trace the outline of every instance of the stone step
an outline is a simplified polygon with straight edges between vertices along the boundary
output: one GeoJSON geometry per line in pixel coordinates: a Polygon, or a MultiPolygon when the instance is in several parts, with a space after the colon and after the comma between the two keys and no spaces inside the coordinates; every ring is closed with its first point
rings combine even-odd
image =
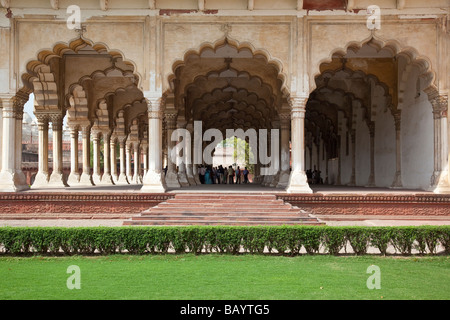
{"type": "Polygon", "coordinates": [[[130,219],[125,221],[124,225],[240,225],[280,225],[307,224],[311,225],[322,224],[315,218],[310,216],[305,212],[297,207],[293,206],[272,194],[216,194],[212,193],[208,194],[182,193],[142,212],[139,216],[135,216],[130,219]]]}
{"type": "Polygon", "coordinates": [[[275,200],[278,198],[272,194],[254,194],[224,193],[197,193],[199,194],[193,193],[180,193],[175,195],[174,199],[203,199],[207,198],[224,199],[246,199],[244,198],[252,199],[271,200],[275,200]]]}
{"type": "Polygon", "coordinates": [[[257,210],[220,210],[211,211],[210,209],[199,210],[181,209],[176,209],[170,208],[158,210],[156,209],[140,213],[144,216],[149,215],[168,215],[172,214],[187,215],[216,215],[214,216],[223,215],[252,215],[256,216],[273,215],[290,215],[301,216],[305,214],[294,209],[290,210],[277,210],[273,211],[269,210],[265,211],[257,210]]]}
{"type": "Polygon", "coordinates": [[[284,221],[314,221],[318,219],[311,217],[282,216],[239,216],[234,215],[226,216],[222,216],[198,215],[193,216],[179,215],[169,215],[162,217],[158,215],[148,215],[146,216],[139,216],[131,218],[134,220],[160,220],[163,218],[166,220],[183,220],[219,220],[235,220],[250,221],[248,220],[263,221],[277,220],[284,221]]]}
{"type": "MultiPolygon", "coordinates": [[[[278,221],[274,220],[270,221],[244,221],[240,220],[232,221],[208,220],[204,221],[200,220],[191,221],[182,219],[184,220],[128,220],[124,221],[123,225],[132,226],[143,226],[147,225],[158,226],[176,226],[199,225],[222,225],[233,226],[270,225],[284,225],[288,224],[284,221],[278,221]]],[[[291,221],[288,225],[323,225],[323,223],[316,221],[291,221]]]]}

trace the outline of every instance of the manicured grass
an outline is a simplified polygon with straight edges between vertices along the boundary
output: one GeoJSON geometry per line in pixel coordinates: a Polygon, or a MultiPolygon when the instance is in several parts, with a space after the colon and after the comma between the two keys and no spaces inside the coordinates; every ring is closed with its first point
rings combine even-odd
{"type": "Polygon", "coordinates": [[[130,255],[49,257],[38,256],[28,257],[0,257],[0,299],[138,299],[239,300],[352,299],[450,299],[450,256],[428,257],[332,256],[326,255],[304,256],[293,257],[248,255],[225,255],[213,254],[196,256],[187,253],[186,255],[156,255],[134,256],[130,255]],[[371,275],[365,272],[371,264],[379,266],[381,273],[381,289],[368,290],[366,282],[371,275]],[[81,289],[68,290],[66,283],[69,276],[66,269],[72,264],[80,267],[81,289]]]}

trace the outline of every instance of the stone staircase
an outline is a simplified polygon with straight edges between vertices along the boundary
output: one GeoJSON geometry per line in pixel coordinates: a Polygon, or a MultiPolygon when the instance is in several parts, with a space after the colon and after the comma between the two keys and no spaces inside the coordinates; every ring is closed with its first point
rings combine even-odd
{"type": "Polygon", "coordinates": [[[212,194],[196,193],[178,193],[175,197],[160,203],[156,206],[144,211],[139,215],[124,221],[124,225],[232,225],[321,225],[324,224],[316,218],[303,211],[298,208],[287,203],[273,195],[267,194],[248,194],[218,193],[212,194]]]}

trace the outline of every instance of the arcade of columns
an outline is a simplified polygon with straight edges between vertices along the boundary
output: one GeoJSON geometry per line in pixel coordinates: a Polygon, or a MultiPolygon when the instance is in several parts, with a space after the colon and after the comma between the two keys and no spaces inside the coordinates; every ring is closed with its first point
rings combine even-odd
{"type": "MultiPolygon", "coordinates": [[[[277,170],[261,175],[264,165],[256,163],[255,181],[265,186],[284,188],[289,192],[310,193],[305,170],[316,166],[328,183],[337,185],[417,188],[449,193],[448,68],[449,53],[448,8],[439,4],[408,5],[408,1],[386,6],[382,29],[373,32],[366,29],[366,17],[358,5],[359,1],[333,1],[344,5],[329,4],[332,11],[317,11],[306,1],[281,1],[282,13],[269,5],[270,1],[259,0],[240,8],[228,8],[224,11],[208,9],[208,1],[198,1],[197,8],[166,8],[156,1],[140,13],[132,0],[126,15],[106,2],[97,9],[94,2],[78,33],[66,27],[66,10],[53,1],[40,11],[54,14],[34,16],[25,8],[14,8],[14,1],[1,1],[3,7],[11,8],[14,16],[0,18],[1,57],[0,69],[1,135],[0,191],[19,191],[28,189],[21,167],[21,132],[23,107],[32,91],[35,96],[34,112],[38,120],[39,138],[39,167],[32,188],[125,184],[143,184],[142,192],[156,192],[199,183],[196,164],[171,163],[170,155],[177,143],[171,139],[175,129],[186,129],[192,133],[195,121],[202,121],[204,133],[207,129],[257,129],[280,130],[279,141],[269,141],[269,153],[278,149],[277,170]],[[62,134],[64,118],[71,135],[71,170],[67,178],[62,171],[62,134]],[[49,171],[49,128],[53,131],[53,165],[49,171]],[[80,133],[83,147],[81,160],[78,155],[80,133]],[[244,13],[249,21],[241,21],[244,13]],[[162,170],[167,163],[167,174],[162,170]]],[[[197,149],[187,149],[183,157],[192,160],[197,149]]],[[[200,153],[209,145],[193,139],[188,144],[201,144],[200,153]]]]}

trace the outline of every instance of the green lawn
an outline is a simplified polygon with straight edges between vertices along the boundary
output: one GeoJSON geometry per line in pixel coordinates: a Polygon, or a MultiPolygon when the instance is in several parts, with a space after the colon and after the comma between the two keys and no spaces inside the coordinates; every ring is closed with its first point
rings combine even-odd
{"type": "Polygon", "coordinates": [[[63,257],[0,257],[0,299],[148,299],[229,300],[331,299],[450,299],[450,256],[431,257],[391,257],[369,256],[357,257],[353,256],[339,257],[324,255],[288,257],[276,256],[241,255],[225,255],[213,254],[196,256],[188,254],[184,255],[152,255],[140,256],[122,255],[85,257],[81,256],[63,257]],[[379,266],[381,273],[381,289],[368,290],[366,282],[371,275],[365,272],[371,264],[379,266]],[[77,265],[80,269],[81,289],[68,290],[66,283],[69,276],[66,269],[71,265],[77,265]]]}

